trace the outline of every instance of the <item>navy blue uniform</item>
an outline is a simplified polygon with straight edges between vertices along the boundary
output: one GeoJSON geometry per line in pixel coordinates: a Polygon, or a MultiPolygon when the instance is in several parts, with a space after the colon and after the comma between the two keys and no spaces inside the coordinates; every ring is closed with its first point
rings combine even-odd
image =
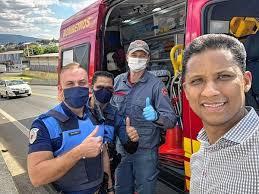
{"type": "MultiPolygon", "coordinates": [[[[85,114],[81,119],[76,115],[62,102],[60,105],[40,116],[33,122],[31,132],[32,137],[30,137],[29,153],[43,151],[49,151],[53,152],[54,158],[69,151],[78,145],[93,131],[97,124],[85,105],[85,114]]],[[[54,187],[59,191],[70,194],[93,194],[98,190],[103,179],[103,165],[102,154],[100,154],[94,158],[88,158],[79,160],[76,165],[71,168],[63,177],[53,183],[54,187]]],[[[105,128],[104,124],[99,124],[98,122],[99,128],[97,135],[103,137],[103,140],[110,137],[104,137],[110,134],[108,133],[105,134],[105,128]]]]}

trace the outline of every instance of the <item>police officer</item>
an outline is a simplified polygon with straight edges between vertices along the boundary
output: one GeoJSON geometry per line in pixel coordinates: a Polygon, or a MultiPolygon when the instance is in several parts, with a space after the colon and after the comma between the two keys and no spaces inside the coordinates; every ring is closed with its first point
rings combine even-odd
{"type": "MultiPolygon", "coordinates": [[[[116,107],[115,107],[110,104],[110,100],[113,94],[114,88],[113,90],[114,79],[113,74],[105,71],[98,71],[94,73],[92,81],[92,96],[89,101],[88,105],[93,114],[100,123],[105,122],[105,129],[104,133],[110,135],[105,135],[105,142],[107,142],[108,148],[108,152],[110,157],[111,163],[111,167],[112,181],[115,178],[113,177],[115,169],[120,161],[120,155],[117,155],[114,142],[116,137],[121,141],[124,148],[128,153],[133,154],[137,150],[139,137],[137,132],[135,128],[130,125],[130,119],[128,118],[126,119],[119,114],[116,107]],[[109,138],[113,136],[115,138],[109,138]]],[[[112,188],[108,188],[108,191],[112,190],[112,188]]]]}
{"type": "Polygon", "coordinates": [[[63,67],[60,75],[59,96],[63,96],[63,101],[57,106],[46,113],[39,116],[33,123],[30,132],[30,137],[29,152],[27,161],[28,165],[28,171],[30,179],[33,185],[36,186],[52,183],[57,191],[61,191],[66,194],[93,194],[97,192],[103,180],[103,163],[107,163],[110,161],[103,161],[103,155],[102,148],[104,135],[104,124],[97,126],[86,104],[88,100],[89,93],[87,73],[78,63],[72,63],[63,67]]]}
{"type": "Polygon", "coordinates": [[[137,152],[131,155],[127,154],[120,144],[117,145],[117,151],[122,154],[122,160],[116,170],[115,179],[116,179],[115,188],[116,194],[131,194],[135,192],[139,194],[154,194],[158,172],[157,168],[158,160],[158,148],[160,137],[160,130],[174,127],[176,121],[176,117],[173,111],[168,95],[167,90],[161,80],[150,73],[146,69],[150,57],[148,44],[141,40],[136,40],[129,45],[127,56],[127,60],[130,71],[116,77],[114,86],[115,92],[112,100],[112,104],[116,105],[121,113],[130,117],[131,125],[136,128],[139,134],[139,144],[137,152]]]}

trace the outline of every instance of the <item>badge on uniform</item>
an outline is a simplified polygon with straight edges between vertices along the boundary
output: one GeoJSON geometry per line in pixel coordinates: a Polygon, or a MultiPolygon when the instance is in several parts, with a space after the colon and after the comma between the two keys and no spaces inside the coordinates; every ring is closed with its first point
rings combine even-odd
{"type": "Polygon", "coordinates": [[[37,133],[39,129],[37,128],[32,128],[30,131],[29,136],[29,140],[30,144],[33,144],[37,137],[37,133]]]}

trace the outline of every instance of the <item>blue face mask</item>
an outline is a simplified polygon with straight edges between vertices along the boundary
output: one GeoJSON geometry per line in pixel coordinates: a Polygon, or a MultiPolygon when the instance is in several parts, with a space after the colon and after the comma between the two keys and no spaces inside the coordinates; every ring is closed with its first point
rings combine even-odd
{"type": "Polygon", "coordinates": [[[99,102],[104,104],[110,102],[110,100],[113,94],[113,92],[106,88],[102,88],[102,89],[94,91],[94,95],[97,101],[99,101],[99,102]]]}
{"type": "Polygon", "coordinates": [[[83,87],[74,87],[70,88],[64,89],[64,100],[70,107],[75,108],[80,108],[86,105],[87,102],[89,97],[89,88],[83,87]]]}

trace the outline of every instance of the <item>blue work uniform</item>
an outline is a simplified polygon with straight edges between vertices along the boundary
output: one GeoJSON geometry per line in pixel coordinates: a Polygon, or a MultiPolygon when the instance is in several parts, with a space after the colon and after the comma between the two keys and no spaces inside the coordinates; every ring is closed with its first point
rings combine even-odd
{"type": "Polygon", "coordinates": [[[115,190],[116,188],[116,194],[121,194],[138,192],[138,194],[151,194],[155,193],[155,188],[158,172],[157,166],[158,162],[158,148],[160,137],[160,130],[163,130],[174,127],[176,123],[176,116],[174,112],[166,89],[162,81],[147,71],[145,71],[143,75],[137,83],[131,84],[128,79],[129,73],[127,72],[116,77],[114,86],[115,92],[111,101],[111,103],[117,107],[120,113],[129,117],[132,126],[136,128],[140,137],[139,140],[139,144],[137,152],[131,155],[127,154],[119,141],[117,144],[117,150],[122,156],[122,160],[117,169],[115,177],[116,181],[115,190]],[[143,116],[143,109],[145,108],[147,96],[148,98],[149,96],[151,104],[158,114],[158,120],[154,121],[155,122],[145,120],[143,116]],[[134,188],[135,184],[137,188],[134,188]]]}
{"type": "Polygon", "coordinates": [[[87,107],[90,109],[93,116],[95,120],[98,124],[104,124],[104,142],[114,142],[115,138],[119,136],[120,141],[124,144],[128,142],[129,138],[126,132],[126,128],[125,119],[122,115],[119,114],[117,108],[109,103],[108,103],[102,111],[101,109],[99,113],[96,106],[93,110],[89,105],[91,97],[87,103],[87,107]]]}
{"type": "MultiPolygon", "coordinates": [[[[29,144],[29,154],[34,152],[45,151],[52,151],[55,158],[69,151],[80,144],[95,128],[97,124],[91,113],[85,105],[85,112],[82,118],[80,118],[76,115],[63,103],[62,103],[46,113],[41,115],[33,122],[31,131],[35,131],[30,134],[35,136],[29,144]]],[[[92,158],[81,159],[62,177],[53,183],[53,185],[57,191],[61,191],[68,194],[93,194],[98,190],[103,180],[103,166],[102,153],[96,157],[92,158]]],[[[104,125],[100,124],[97,136],[100,136],[104,138],[104,125]]]]}
{"type": "Polygon", "coordinates": [[[113,176],[115,168],[116,168],[120,161],[121,156],[117,154],[115,147],[116,139],[119,139],[126,152],[131,154],[135,153],[138,147],[138,142],[133,142],[130,140],[126,131],[126,122],[125,116],[121,115],[116,107],[107,102],[106,106],[101,110],[96,107],[96,106],[92,109],[89,104],[91,99],[90,98],[87,104],[87,105],[90,110],[98,123],[103,123],[104,125],[104,142],[109,142],[108,147],[108,149],[109,155],[112,160],[110,164],[111,166],[111,172],[112,176],[113,176]]]}
{"type": "Polygon", "coordinates": [[[89,104],[90,102],[90,98],[86,106],[91,110],[91,112],[97,123],[102,124],[104,124],[104,142],[110,142],[112,143],[116,141],[117,137],[128,153],[133,153],[137,150],[138,142],[131,142],[127,134],[126,129],[126,120],[125,115],[119,113],[118,109],[110,103],[107,103],[103,110],[99,110],[102,112],[100,113],[99,113],[96,107],[92,110],[89,104]]]}

